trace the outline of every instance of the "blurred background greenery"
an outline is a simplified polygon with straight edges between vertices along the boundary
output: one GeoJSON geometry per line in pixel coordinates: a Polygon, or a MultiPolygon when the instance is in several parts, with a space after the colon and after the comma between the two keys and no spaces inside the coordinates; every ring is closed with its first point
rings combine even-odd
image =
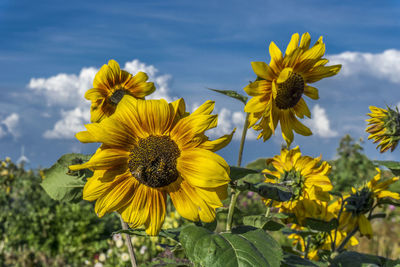
{"type": "MultiPolygon", "coordinates": [[[[112,234],[120,229],[119,217],[115,214],[110,214],[100,219],[94,214],[93,203],[82,201],[75,203],[69,203],[54,201],[46,194],[40,185],[43,176],[41,170],[25,170],[24,165],[17,165],[7,159],[1,161],[0,172],[0,204],[1,208],[0,217],[0,266],[130,266],[128,251],[120,234],[112,234]]],[[[337,158],[330,161],[333,170],[330,175],[336,191],[344,192],[364,183],[375,175],[375,167],[372,161],[363,154],[362,140],[356,141],[346,134],[342,139],[337,150],[337,158]]],[[[373,226],[375,235],[371,240],[360,238],[360,245],[352,249],[362,252],[396,259],[400,253],[400,211],[393,206],[388,206],[384,211],[388,218],[375,220],[373,226]]],[[[139,266],[165,266],[171,262],[185,267],[191,264],[184,258],[182,250],[171,240],[160,237],[150,237],[134,236],[132,240],[139,266]]],[[[235,214],[234,223],[239,224],[244,216],[249,215],[265,214],[266,208],[260,197],[252,192],[245,192],[239,196],[238,209],[235,214]]],[[[186,223],[169,204],[167,217],[163,228],[176,228],[186,223]]],[[[223,208],[218,211],[217,216],[219,223],[216,230],[222,230],[226,227],[221,222],[225,221],[227,208],[223,208]]],[[[247,167],[260,170],[267,167],[264,159],[259,159],[251,163],[247,167]]],[[[290,245],[290,241],[280,231],[271,233],[283,245],[290,245]]],[[[263,182],[263,176],[255,174],[245,178],[248,182],[263,182]]],[[[395,183],[391,189],[400,193],[400,183],[395,183]]],[[[383,177],[392,177],[391,171],[384,171],[383,177]]],[[[230,201],[226,200],[226,207],[230,201]]]]}

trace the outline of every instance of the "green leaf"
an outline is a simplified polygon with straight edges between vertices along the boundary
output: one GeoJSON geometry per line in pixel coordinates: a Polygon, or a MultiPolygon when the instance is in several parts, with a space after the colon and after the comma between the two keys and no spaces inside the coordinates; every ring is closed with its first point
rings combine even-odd
{"type": "Polygon", "coordinates": [[[373,162],[379,165],[387,167],[395,176],[400,175],[400,162],[392,161],[383,161],[375,160],[373,162]]]}
{"type": "Polygon", "coordinates": [[[187,256],[195,265],[219,267],[260,266],[264,266],[279,267],[282,259],[282,250],[279,244],[269,235],[263,230],[250,227],[242,227],[233,229],[231,233],[227,232],[223,233],[213,233],[204,228],[195,226],[189,226],[182,230],[179,238],[187,256]]]}
{"type": "Polygon", "coordinates": [[[391,260],[386,258],[373,255],[365,254],[360,253],[351,251],[345,251],[334,258],[331,264],[334,267],[345,266],[360,267],[365,265],[363,264],[374,264],[378,266],[395,266],[399,264],[400,264],[400,260],[391,260]]]}
{"type": "Polygon", "coordinates": [[[335,218],[329,221],[329,222],[313,218],[306,218],[305,222],[305,226],[308,227],[313,230],[327,232],[331,232],[332,230],[337,228],[338,224],[338,220],[335,218]]]}
{"type": "Polygon", "coordinates": [[[281,266],[284,267],[299,267],[310,266],[314,267],[323,266],[327,266],[326,263],[319,262],[315,262],[305,259],[302,258],[296,255],[286,252],[284,252],[284,257],[282,263],[281,261],[281,266]]]}
{"type": "Polygon", "coordinates": [[[246,104],[248,97],[245,96],[236,92],[237,91],[229,90],[221,90],[209,88],[206,88],[213,91],[230,97],[236,99],[240,101],[244,104],[246,104]]]}
{"type": "Polygon", "coordinates": [[[232,181],[234,181],[243,178],[249,174],[259,173],[259,171],[251,169],[245,168],[240,167],[230,166],[230,177],[232,181]]]}
{"type": "Polygon", "coordinates": [[[85,184],[85,178],[91,177],[94,174],[89,170],[71,171],[68,167],[74,164],[80,164],[85,162],[89,160],[91,156],[73,153],[64,155],[50,168],[44,170],[44,179],[41,184],[43,188],[50,197],[56,200],[63,201],[78,201],[82,199],[82,191],[85,184]]]}
{"type": "Polygon", "coordinates": [[[271,183],[264,183],[254,184],[246,183],[249,188],[247,189],[249,190],[258,193],[261,197],[274,200],[277,201],[282,202],[290,200],[292,196],[292,193],[288,191],[288,189],[280,185],[271,183]]]}
{"type": "Polygon", "coordinates": [[[270,231],[277,231],[285,227],[286,226],[282,224],[272,220],[268,218],[263,215],[253,215],[249,216],[245,216],[243,219],[243,223],[246,225],[252,226],[258,228],[259,228],[270,231]]]}

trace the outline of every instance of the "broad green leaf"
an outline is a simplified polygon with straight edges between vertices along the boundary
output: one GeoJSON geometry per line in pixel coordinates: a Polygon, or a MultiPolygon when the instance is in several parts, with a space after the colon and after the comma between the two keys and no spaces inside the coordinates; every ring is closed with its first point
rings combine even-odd
{"type": "Polygon", "coordinates": [[[379,165],[387,167],[394,175],[400,175],[400,162],[392,161],[383,161],[375,160],[373,162],[379,165]]]}
{"type": "Polygon", "coordinates": [[[326,263],[310,261],[311,260],[304,259],[296,255],[286,252],[284,252],[284,257],[282,263],[281,261],[281,266],[284,267],[305,267],[309,266],[314,267],[323,266],[327,266],[327,264],[326,263]]]}
{"type": "Polygon", "coordinates": [[[383,266],[392,267],[397,266],[400,264],[400,260],[391,260],[386,258],[373,255],[365,254],[360,253],[351,251],[345,251],[334,258],[331,264],[331,266],[335,267],[344,266],[358,267],[365,266],[364,264],[374,264],[378,266],[383,266]]]}
{"type": "Polygon", "coordinates": [[[237,91],[229,90],[221,90],[209,88],[206,88],[213,91],[230,97],[236,99],[240,101],[244,104],[246,104],[248,97],[245,96],[236,92],[237,91]]]}
{"type": "Polygon", "coordinates": [[[240,167],[230,166],[230,177],[232,181],[234,181],[243,178],[249,174],[259,173],[259,171],[251,169],[245,168],[240,167]]]}
{"type": "Polygon", "coordinates": [[[241,267],[264,266],[279,267],[282,259],[282,251],[280,245],[269,235],[263,230],[250,227],[242,227],[233,229],[231,233],[227,232],[223,233],[213,233],[204,228],[195,226],[189,226],[182,230],[179,238],[187,256],[196,266],[231,267],[241,267]]]}
{"type": "Polygon", "coordinates": [[[338,220],[335,218],[329,221],[329,222],[313,218],[306,218],[305,222],[305,226],[306,226],[313,230],[327,232],[331,232],[332,230],[337,228],[338,224],[338,220]]]}
{"type": "Polygon", "coordinates": [[[44,170],[44,179],[41,184],[43,188],[50,197],[56,200],[63,201],[78,201],[82,199],[82,191],[85,184],[85,178],[91,177],[93,173],[90,170],[70,171],[68,167],[74,164],[80,164],[85,162],[89,160],[91,156],[73,153],[64,155],[50,168],[44,170]]]}
{"type": "Polygon", "coordinates": [[[245,216],[243,219],[243,223],[246,225],[252,226],[258,228],[271,231],[277,231],[285,227],[286,226],[282,224],[272,220],[268,218],[263,215],[252,215],[250,216],[245,216]]]}

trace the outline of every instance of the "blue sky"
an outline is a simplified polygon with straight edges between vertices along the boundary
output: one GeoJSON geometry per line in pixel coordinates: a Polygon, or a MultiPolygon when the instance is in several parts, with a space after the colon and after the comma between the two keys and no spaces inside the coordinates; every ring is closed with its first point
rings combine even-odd
{"type": "MultiPolygon", "coordinates": [[[[221,127],[210,133],[213,138],[241,124],[243,105],[232,100],[208,91],[207,87],[242,91],[243,86],[255,78],[250,61],[269,61],[268,45],[273,40],[283,51],[294,32],[309,32],[314,41],[323,34],[328,58],[334,63],[343,63],[342,73],[314,84],[320,91],[320,100],[305,99],[314,116],[308,123],[315,133],[312,137],[295,136],[295,145],[299,145],[303,153],[313,156],[323,155],[325,159],[334,158],[339,139],[348,132],[356,139],[368,137],[364,132],[368,106],[398,105],[400,100],[400,5],[398,1],[180,1],[36,1],[2,0],[0,4],[0,146],[0,158],[8,156],[17,161],[23,147],[32,167],[49,166],[63,153],[72,152],[93,153],[97,145],[81,144],[73,138],[73,132],[78,130],[87,120],[85,110],[89,104],[83,97],[84,91],[90,88],[90,77],[110,59],[114,59],[131,71],[146,70],[161,89],[155,97],[165,97],[171,100],[183,96],[190,109],[210,98],[216,101],[216,110],[220,115],[221,127]]],[[[269,157],[278,153],[283,139],[279,134],[265,143],[254,139],[254,132],[246,143],[244,161],[249,162],[259,157],[269,157]]],[[[397,159],[399,152],[380,155],[371,141],[365,141],[366,155],[376,159],[397,159]]],[[[238,137],[220,153],[230,163],[234,165],[239,144],[238,137]]]]}

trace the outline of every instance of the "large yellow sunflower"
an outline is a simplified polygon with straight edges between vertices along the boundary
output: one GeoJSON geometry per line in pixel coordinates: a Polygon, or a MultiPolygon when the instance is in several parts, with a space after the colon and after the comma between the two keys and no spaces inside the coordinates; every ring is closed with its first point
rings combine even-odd
{"type": "MultiPolygon", "coordinates": [[[[394,177],[385,181],[381,181],[381,170],[377,168],[377,175],[365,185],[358,189],[352,188],[352,193],[343,197],[344,201],[344,210],[339,222],[340,228],[345,230],[347,232],[352,232],[357,226],[361,234],[371,238],[373,234],[371,223],[370,223],[368,214],[379,201],[380,199],[389,197],[395,199],[400,199],[400,194],[387,190],[391,184],[399,180],[399,177],[394,177]]],[[[337,213],[341,209],[342,202],[340,199],[330,205],[330,210],[337,213]]]]}
{"type": "Polygon", "coordinates": [[[85,94],[85,98],[91,101],[91,122],[98,122],[114,113],[116,107],[125,94],[141,99],[155,91],[155,85],[151,82],[146,82],[148,78],[147,74],[143,72],[139,72],[134,76],[126,71],[120,69],[119,64],[114,60],[110,60],[107,65],[103,65],[102,67],[96,75],[93,84],[93,88],[88,90],[85,94]]]}
{"type": "Polygon", "coordinates": [[[215,209],[222,206],[221,200],[227,198],[227,187],[229,180],[229,167],[223,158],[213,152],[229,144],[234,132],[211,142],[203,132],[217,125],[217,115],[211,115],[215,102],[207,101],[191,114],[186,113],[184,100],[180,99],[170,104],[163,100],[140,100],[126,95],[120,102],[114,114],[98,123],[86,124],[87,131],[78,133],[76,137],[82,142],[101,142],[101,146],[87,163],[69,166],[71,170],[76,170],[88,168],[94,171],[93,177],[89,178],[84,188],[83,198],[90,201],[96,201],[95,211],[99,217],[107,213],[115,211],[119,212],[124,220],[133,228],[144,225],[149,235],[157,235],[163,223],[165,216],[167,195],[169,195],[176,209],[182,217],[194,221],[212,222],[215,218],[215,209]]]}
{"type": "MultiPolygon", "coordinates": [[[[314,158],[307,156],[302,156],[299,147],[297,147],[291,150],[284,148],[281,150],[281,154],[267,160],[267,164],[271,164],[276,170],[270,170],[266,169],[262,171],[266,177],[265,183],[278,183],[289,188],[292,193],[292,198],[286,202],[273,202],[272,206],[279,207],[286,211],[290,211],[296,206],[296,202],[303,199],[326,201],[330,201],[330,196],[328,192],[332,189],[331,181],[327,175],[330,171],[331,167],[325,160],[321,162],[321,158],[314,158]]],[[[267,200],[267,205],[271,203],[267,200]]]]}
{"type": "Polygon", "coordinates": [[[392,152],[397,146],[400,139],[400,116],[399,112],[387,107],[387,109],[384,109],[373,106],[370,106],[371,113],[366,114],[372,118],[365,120],[368,122],[368,126],[366,130],[370,135],[369,135],[368,139],[374,139],[373,143],[378,143],[377,148],[378,149],[380,148],[381,153],[385,152],[390,148],[392,152]]]}
{"type": "Polygon", "coordinates": [[[314,87],[307,85],[316,82],[326,77],[332,76],[338,73],[342,65],[325,66],[329,61],[323,58],[325,51],[325,45],[322,40],[322,35],[319,40],[309,49],[311,37],[308,33],[303,34],[299,43],[299,33],[293,34],[284,56],[275,43],[271,42],[269,49],[271,60],[269,65],[263,62],[252,62],[252,67],[257,76],[257,80],[248,85],[243,89],[252,97],[248,102],[245,107],[244,111],[250,113],[249,126],[261,132],[258,137],[265,141],[271,137],[275,130],[279,121],[281,126],[283,137],[289,146],[293,140],[293,130],[299,134],[307,136],[312,134],[309,128],[300,123],[296,117],[303,118],[306,116],[310,118],[311,114],[306,103],[303,98],[303,94],[313,99],[319,99],[318,90],[314,87]]]}

